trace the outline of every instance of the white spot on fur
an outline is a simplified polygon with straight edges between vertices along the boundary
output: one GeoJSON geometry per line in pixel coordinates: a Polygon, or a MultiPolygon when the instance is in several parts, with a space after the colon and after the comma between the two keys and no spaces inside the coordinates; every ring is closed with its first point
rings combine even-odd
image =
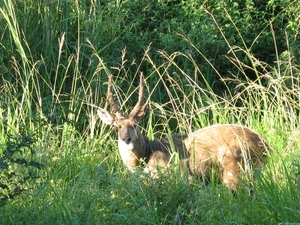
{"type": "Polygon", "coordinates": [[[133,172],[133,168],[129,166],[131,157],[133,154],[133,152],[132,151],[134,147],[132,142],[128,144],[127,144],[123,141],[122,140],[118,140],[118,146],[121,158],[124,163],[128,168],[131,172],[133,172]]]}
{"type": "Polygon", "coordinates": [[[118,140],[118,145],[120,152],[127,152],[132,151],[134,147],[132,142],[131,142],[128,144],[127,144],[122,140],[118,140]]]}
{"type": "Polygon", "coordinates": [[[226,153],[226,149],[224,149],[224,148],[220,146],[218,149],[218,153],[217,158],[218,156],[218,161],[223,168],[226,166],[223,164],[223,160],[224,156],[226,153]]]}
{"type": "Polygon", "coordinates": [[[148,167],[145,167],[143,171],[148,174],[149,172],[150,174],[150,171],[148,167]]]}
{"type": "Polygon", "coordinates": [[[229,172],[227,172],[227,175],[230,176],[234,176],[233,173],[229,172]]]}

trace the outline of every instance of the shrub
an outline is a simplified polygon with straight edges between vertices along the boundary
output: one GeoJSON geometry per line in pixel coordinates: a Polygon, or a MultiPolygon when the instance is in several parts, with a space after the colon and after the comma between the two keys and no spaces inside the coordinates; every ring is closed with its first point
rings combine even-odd
{"type": "Polygon", "coordinates": [[[0,206],[4,205],[6,201],[15,197],[24,191],[34,187],[34,186],[38,180],[38,174],[37,170],[41,169],[42,165],[34,159],[34,151],[31,146],[35,143],[35,139],[34,135],[14,135],[8,134],[7,139],[6,146],[3,151],[0,151],[0,206]]]}

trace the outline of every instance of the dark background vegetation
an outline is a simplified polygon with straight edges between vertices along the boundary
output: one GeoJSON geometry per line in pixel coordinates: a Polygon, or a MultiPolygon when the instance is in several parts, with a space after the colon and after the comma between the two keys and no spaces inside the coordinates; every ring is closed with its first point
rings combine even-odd
{"type": "MultiPolygon", "coordinates": [[[[41,91],[38,96],[31,90],[31,98],[36,102],[39,97],[44,105],[40,110],[51,120],[56,123],[67,118],[67,110],[71,110],[77,114],[81,114],[67,101],[72,96],[73,78],[76,73],[84,77],[86,83],[94,79],[99,61],[93,54],[90,42],[108,68],[119,66],[122,61],[122,51],[126,48],[126,62],[138,61],[143,55],[146,48],[150,45],[150,54],[156,62],[163,61],[157,54],[156,50],[162,50],[170,54],[178,51],[192,56],[196,64],[203,70],[204,78],[215,91],[222,92],[226,90],[220,79],[234,76],[256,80],[259,72],[264,73],[274,67],[278,57],[288,51],[294,61],[298,65],[299,57],[299,2],[287,0],[267,1],[250,0],[246,1],[197,1],[193,0],[179,1],[174,0],[130,1],[110,1],[106,0],[76,1],[34,1],[26,0],[13,2],[20,42],[24,50],[23,56],[14,40],[5,20],[1,16],[1,54],[0,59],[1,83],[11,83],[18,89],[22,89],[22,81],[28,80],[29,89],[33,89],[33,83],[38,83],[41,91]],[[35,81],[30,80],[29,76],[17,70],[15,65],[20,65],[26,58],[35,63],[35,72],[39,74],[34,77],[35,81]],[[257,59],[267,64],[256,65],[243,51],[236,48],[247,49],[257,59]],[[57,101],[53,101],[53,84],[60,92],[58,98],[65,103],[57,105],[57,101]],[[234,55],[245,64],[243,68],[237,67],[229,59],[234,55]],[[72,57],[76,57],[76,63],[72,62],[72,57]]],[[[191,72],[189,59],[179,58],[177,64],[187,73],[191,72]]],[[[83,113],[80,121],[76,121],[80,133],[86,128],[87,119],[83,113]]],[[[139,69],[147,75],[154,71],[147,63],[143,63],[139,69]]],[[[133,75],[139,64],[129,67],[129,78],[133,75]]],[[[149,83],[157,83],[157,78],[153,75],[149,83]]],[[[99,74],[99,79],[108,79],[99,74]]],[[[78,85],[86,85],[77,80],[78,85]]],[[[235,86],[231,84],[232,91],[235,86]]],[[[0,7],[5,7],[3,2],[0,7]]],[[[200,83],[205,81],[198,79],[200,83]]]]}
{"type": "MultiPolygon", "coordinates": [[[[278,60],[277,56],[287,51],[292,54],[293,60],[298,64],[299,56],[299,1],[280,0],[276,1],[197,1],[193,0],[181,1],[172,0],[160,1],[142,1],[138,0],[128,1],[30,1],[25,1],[15,1],[14,7],[22,41],[24,45],[26,57],[35,62],[39,61],[37,68],[43,79],[36,80],[41,83],[42,97],[46,98],[52,93],[44,83],[53,83],[57,70],[57,65],[66,63],[73,54],[79,53],[80,73],[90,80],[99,62],[94,58],[91,47],[87,43],[87,39],[91,42],[108,67],[118,66],[121,62],[122,49],[126,48],[126,59],[130,62],[142,57],[147,46],[151,44],[151,51],[154,56],[157,50],[163,50],[170,54],[177,51],[192,55],[199,67],[204,69],[206,78],[215,89],[219,89],[219,77],[206,60],[207,59],[224,78],[229,77],[233,74],[241,77],[245,76],[253,80],[258,78],[251,61],[242,51],[236,53],[241,61],[245,63],[245,67],[238,70],[228,59],[232,54],[231,48],[235,46],[250,50],[254,57],[264,62],[270,67],[275,66],[274,62],[278,60]],[[65,40],[62,53],[59,59],[59,40],[64,35],[65,40]],[[202,53],[206,59],[196,52],[196,49],[202,53]],[[190,45],[187,40],[195,46],[190,45]]],[[[15,43],[11,42],[9,29],[2,20],[1,33],[1,66],[2,76],[5,82],[18,83],[14,65],[22,60],[16,47],[15,43]]],[[[62,90],[64,94],[70,93],[72,78],[64,79],[66,67],[59,67],[57,80],[63,81],[62,90]]],[[[179,64],[181,68],[188,68],[189,63],[183,59],[179,64]]],[[[149,74],[151,69],[145,63],[141,70],[149,74]]],[[[76,70],[75,65],[71,65],[67,73],[71,75],[76,70]]],[[[262,72],[267,68],[258,68],[258,71],[262,72]]],[[[137,68],[132,67],[132,72],[137,68]]],[[[157,57],[156,60],[163,60],[157,57]]]]}
{"type": "Polygon", "coordinates": [[[55,221],[59,223],[101,223],[108,218],[112,224],[140,222],[147,215],[154,220],[153,224],[180,224],[180,218],[193,222],[198,220],[243,224],[245,219],[257,224],[263,220],[269,223],[287,221],[299,216],[299,162],[295,161],[299,144],[297,133],[299,117],[300,4],[298,0],[248,0],[244,1],[154,0],[0,0],[0,201],[0,207],[7,205],[3,221],[23,221],[28,213],[40,219],[37,224],[55,221]],[[142,123],[143,131],[151,138],[156,134],[190,131],[190,123],[182,121],[193,121],[193,129],[216,123],[241,123],[259,129],[279,150],[269,167],[270,177],[262,178],[258,184],[258,198],[250,203],[245,197],[231,198],[221,198],[226,190],[203,187],[199,193],[198,185],[190,185],[184,180],[172,180],[175,188],[154,182],[147,186],[143,180],[129,175],[120,166],[121,162],[116,153],[115,134],[96,121],[95,107],[106,107],[107,74],[113,74],[118,101],[125,104],[124,111],[136,101],[135,89],[141,72],[146,76],[147,97],[151,94],[150,112],[142,123]],[[23,213],[10,214],[17,209],[23,213]],[[284,155],[287,160],[286,164],[281,160],[284,155]],[[259,211],[265,213],[254,218],[259,211]],[[137,185],[131,185],[134,178],[137,185]],[[135,214],[138,208],[141,214],[135,214]]]}

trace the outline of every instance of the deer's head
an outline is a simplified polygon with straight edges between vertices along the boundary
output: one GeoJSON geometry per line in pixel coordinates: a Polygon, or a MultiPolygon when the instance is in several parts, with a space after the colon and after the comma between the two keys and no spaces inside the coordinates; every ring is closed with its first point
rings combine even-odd
{"type": "Polygon", "coordinates": [[[98,115],[103,122],[108,125],[113,125],[117,127],[118,131],[118,145],[121,157],[126,166],[131,170],[136,166],[140,165],[140,159],[146,157],[146,141],[144,137],[141,133],[139,128],[137,124],[144,115],[147,107],[147,102],[143,105],[143,95],[144,89],[143,76],[141,73],[140,81],[138,102],[136,104],[129,115],[124,115],[121,111],[119,106],[115,102],[113,97],[112,88],[112,76],[109,76],[108,85],[107,95],[107,99],[111,109],[115,114],[111,114],[107,111],[101,108],[97,110],[98,115]]]}

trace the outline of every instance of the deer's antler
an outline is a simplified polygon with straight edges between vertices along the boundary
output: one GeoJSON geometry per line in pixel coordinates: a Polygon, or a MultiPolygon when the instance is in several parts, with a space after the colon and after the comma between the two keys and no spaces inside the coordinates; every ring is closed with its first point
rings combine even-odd
{"type": "Polygon", "coordinates": [[[129,115],[129,118],[136,120],[139,120],[145,113],[146,108],[148,103],[143,104],[144,90],[144,78],[143,73],[141,73],[140,78],[139,90],[139,94],[138,101],[129,115]]]}
{"type": "Polygon", "coordinates": [[[109,75],[108,83],[107,96],[107,100],[110,106],[112,111],[117,115],[122,116],[122,113],[119,106],[118,106],[114,100],[113,96],[112,87],[112,80],[113,76],[111,75],[109,75]]]}

